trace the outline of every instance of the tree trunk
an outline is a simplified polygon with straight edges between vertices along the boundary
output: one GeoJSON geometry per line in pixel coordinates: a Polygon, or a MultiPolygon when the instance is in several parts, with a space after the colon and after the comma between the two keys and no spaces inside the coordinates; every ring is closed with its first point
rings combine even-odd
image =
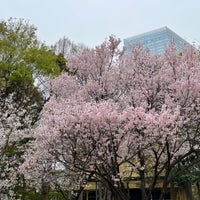
{"type": "Polygon", "coordinates": [[[187,196],[187,200],[193,200],[192,187],[191,181],[190,183],[189,181],[185,187],[187,196]]]}
{"type": "Polygon", "coordinates": [[[161,194],[159,200],[164,200],[165,195],[167,190],[167,188],[169,184],[169,177],[171,170],[171,166],[170,161],[171,163],[171,158],[170,149],[168,141],[166,141],[167,158],[167,161],[165,166],[166,170],[163,182],[163,186],[161,192],[161,194]]]}
{"type": "Polygon", "coordinates": [[[82,200],[83,198],[83,190],[82,190],[79,196],[78,200],[82,200]]]}
{"type": "Polygon", "coordinates": [[[199,182],[196,183],[198,194],[198,199],[200,199],[200,186],[199,182]]]}
{"type": "Polygon", "coordinates": [[[42,188],[42,192],[43,200],[49,200],[49,196],[50,188],[49,184],[45,183],[43,183],[42,188]]]}
{"type": "Polygon", "coordinates": [[[139,149],[138,155],[140,162],[141,168],[144,168],[144,169],[139,169],[139,171],[141,182],[141,190],[142,200],[147,200],[146,189],[146,184],[145,171],[143,170],[145,170],[144,166],[145,166],[145,159],[144,154],[141,149],[140,151],[139,149]]]}
{"type": "Polygon", "coordinates": [[[146,200],[146,189],[145,184],[146,186],[145,182],[145,178],[144,171],[140,171],[141,185],[141,190],[142,200],[146,200]]]}
{"type": "Polygon", "coordinates": [[[168,179],[170,171],[170,169],[168,169],[165,175],[165,177],[163,181],[163,186],[161,192],[161,194],[159,200],[164,200],[165,195],[167,191],[168,183],[169,185],[168,179]]]}

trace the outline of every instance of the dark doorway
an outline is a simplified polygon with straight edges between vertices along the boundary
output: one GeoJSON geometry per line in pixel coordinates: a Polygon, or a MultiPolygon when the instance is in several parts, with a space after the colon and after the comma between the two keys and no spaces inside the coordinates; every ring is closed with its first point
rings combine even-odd
{"type": "MultiPolygon", "coordinates": [[[[142,189],[136,188],[134,189],[130,189],[130,196],[131,200],[140,200],[142,199],[141,190],[142,189]]],[[[161,189],[160,188],[156,188],[152,193],[152,200],[159,200],[159,198],[161,193],[161,189]]],[[[165,200],[170,200],[170,194],[171,193],[167,192],[164,197],[165,200]]]]}
{"type": "Polygon", "coordinates": [[[130,194],[131,200],[141,200],[142,196],[141,195],[141,190],[139,189],[130,189],[130,194]]]}

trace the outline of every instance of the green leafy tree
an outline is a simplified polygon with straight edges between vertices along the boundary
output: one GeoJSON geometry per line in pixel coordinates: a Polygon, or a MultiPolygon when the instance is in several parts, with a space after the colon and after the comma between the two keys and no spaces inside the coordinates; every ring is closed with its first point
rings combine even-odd
{"type": "Polygon", "coordinates": [[[200,199],[200,189],[199,185],[200,181],[200,162],[199,164],[200,155],[198,151],[196,154],[190,156],[177,165],[173,170],[171,175],[172,177],[172,181],[174,184],[182,187],[185,188],[185,189],[187,196],[187,200],[194,199],[193,195],[194,196],[197,196],[198,199],[200,199]],[[192,190],[192,189],[195,191],[194,193],[192,190]]]}
{"type": "Polygon", "coordinates": [[[10,18],[6,21],[4,20],[0,21],[0,183],[0,195],[4,194],[9,198],[13,199],[17,194],[17,188],[21,187],[25,187],[25,182],[22,176],[18,172],[18,167],[23,161],[23,154],[29,146],[30,141],[32,140],[31,129],[38,120],[40,110],[41,110],[47,96],[47,91],[43,92],[45,80],[46,77],[59,75],[60,69],[56,63],[57,57],[53,51],[52,51],[38,40],[36,34],[36,28],[27,21],[23,19],[10,18]]]}
{"type": "Polygon", "coordinates": [[[61,71],[66,71],[64,72],[68,71],[67,66],[66,65],[67,61],[64,56],[64,54],[60,53],[59,53],[57,57],[57,61],[56,59],[57,64],[59,67],[61,71]]]}

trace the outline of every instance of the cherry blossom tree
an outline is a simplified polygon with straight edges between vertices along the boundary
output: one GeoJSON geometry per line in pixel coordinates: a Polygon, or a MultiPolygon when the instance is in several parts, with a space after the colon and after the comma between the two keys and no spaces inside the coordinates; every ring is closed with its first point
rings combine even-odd
{"type": "Polygon", "coordinates": [[[135,77],[131,86],[130,91],[129,102],[137,111],[134,115],[129,117],[131,123],[130,127],[135,127],[132,133],[136,134],[132,141],[134,141],[133,145],[135,150],[135,138],[139,138],[137,143],[139,144],[137,158],[139,166],[135,166],[139,173],[143,184],[142,191],[143,199],[149,199],[158,177],[163,175],[163,190],[160,198],[162,199],[164,194],[171,179],[171,171],[173,167],[190,155],[197,153],[199,148],[198,144],[199,136],[198,122],[199,98],[199,59],[198,54],[193,48],[187,48],[180,57],[173,46],[166,51],[165,55],[157,57],[151,56],[146,52],[138,51],[138,49],[133,49],[135,57],[132,54],[128,59],[129,63],[133,62],[132,73],[135,77]],[[145,184],[149,185],[150,194],[146,194],[145,189],[145,184]],[[152,178],[147,182],[149,176],[152,178]],[[193,145],[195,140],[196,146],[193,145]],[[139,116],[135,118],[135,114],[139,116]]]}
{"type": "MultiPolygon", "coordinates": [[[[71,71],[75,73],[77,77],[64,74],[59,78],[65,81],[57,82],[57,80],[52,82],[52,89],[55,94],[54,101],[50,101],[46,105],[46,109],[56,108],[53,104],[60,102],[60,106],[66,104],[68,109],[72,109],[70,112],[74,113],[74,115],[79,116],[81,120],[87,120],[87,113],[83,113],[83,116],[80,115],[83,108],[85,110],[90,109],[96,116],[97,112],[100,118],[101,116],[101,109],[105,109],[109,107],[107,104],[103,104],[98,109],[93,111],[94,106],[90,104],[91,101],[98,105],[98,102],[102,99],[106,98],[107,99],[111,96],[119,96],[121,95],[116,93],[118,85],[117,80],[113,80],[116,84],[115,88],[110,87],[109,82],[102,88],[104,79],[108,78],[113,79],[112,74],[107,73],[110,72],[114,73],[114,55],[115,53],[118,57],[121,53],[113,47],[111,49],[111,44],[116,46],[120,43],[110,38],[113,44],[104,43],[98,50],[97,52],[93,52],[87,49],[84,53],[86,56],[92,53],[96,53],[96,57],[100,56],[101,51],[105,51],[103,56],[109,56],[106,58],[101,58],[106,59],[106,63],[101,63],[102,59],[99,63],[93,64],[100,68],[92,72],[94,74],[83,74],[76,69],[72,67],[71,71]],[[83,88],[85,80],[88,79],[88,83],[87,88],[83,88]],[[97,92],[93,85],[95,84],[99,88],[97,92]],[[68,93],[64,90],[68,88],[68,93]],[[106,55],[110,52],[110,56],[106,55]],[[56,87],[60,87],[57,91],[56,87]],[[84,101],[88,101],[87,105],[84,101]],[[77,108],[73,107],[77,104],[77,108]],[[61,87],[60,83],[64,84],[61,87]],[[94,82],[97,80],[98,84],[94,82]]],[[[71,121],[67,131],[63,128],[63,133],[59,136],[64,146],[61,149],[56,147],[58,152],[51,152],[51,155],[57,156],[54,158],[61,163],[65,169],[73,171],[78,169],[84,172],[84,176],[90,174],[94,174],[94,166],[96,169],[96,153],[98,153],[101,158],[103,163],[104,158],[103,154],[108,155],[113,154],[114,149],[112,148],[104,153],[99,152],[95,143],[95,138],[92,138],[94,133],[91,131],[91,137],[89,136],[84,139],[93,144],[91,147],[87,145],[87,141],[82,142],[83,139],[77,124],[77,137],[81,137],[78,139],[73,134],[73,130],[76,126],[76,121],[73,122],[73,115],[65,115],[69,112],[62,113],[71,121]],[[89,151],[95,155],[93,156],[88,156],[88,158],[84,158],[89,151]],[[68,135],[72,130],[72,136],[68,135]],[[75,168],[71,165],[75,165],[75,168]]],[[[114,133],[118,128],[114,124],[113,128],[105,138],[108,137],[113,138],[113,144],[118,145],[116,141],[120,139],[114,139],[115,135],[114,133]]],[[[80,121],[80,127],[85,126],[85,130],[84,134],[86,137],[86,130],[90,129],[89,124],[93,123],[98,125],[98,120],[91,122],[92,118],[90,118],[84,123],[88,123],[88,128],[80,121]]],[[[109,169],[113,169],[110,167],[103,172],[100,169],[100,173],[104,175],[106,180],[106,173],[109,175],[110,179],[114,177],[110,175],[109,169]]],[[[99,127],[96,131],[96,137],[99,138],[103,134],[99,127]]],[[[77,62],[81,58],[75,58],[70,62],[77,62]]],[[[53,125],[55,120],[52,118],[48,120],[53,120],[53,123],[49,121],[49,124],[53,125]]],[[[117,112],[114,112],[114,116],[117,120],[117,112]]],[[[109,186],[116,190],[112,183],[109,186]]],[[[106,147],[111,145],[108,140],[106,147]]],[[[64,120],[60,123],[66,124],[64,120]]],[[[114,159],[111,166],[114,166],[114,159]]],[[[86,64],[90,67],[90,62],[86,64]]],[[[60,119],[65,119],[63,115],[60,119]]],[[[41,127],[39,126],[38,135],[41,127]]],[[[60,112],[57,108],[55,111],[60,112]]],[[[50,145],[50,141],[46,140],[50,145]]],[[[43,144],[42,147],[47,146],[43,144]]],[[[47,154],[49,154],[47,147],[47,154]]],[[[61,147],[62,145],[56,144],[61,147]]],[[[113,107],[112,110],[116,110],[113,107]]],[[[103,117],[102,120],[106,120],[103,117]]],[[[115,121],[109,119],[109,121],[115,121]]],[[[104,127],[107,129],[110,127],[104,127]]],[[[52,135],[54,131],[52,133],[48,132],[52,135]]],[[[101,149],[104,149],[102,145],[101,149]]],[[[115,174],[117,173],[115,169],[115,174]]]]}
{"type": "Polygon", "coordinates": [[[54,163],[67,175],[73,172],[80,177],[80,185],[82,178],[94,178],[111,191],[113,198],[122,200],[129,199],[127,189],[129,182],[135,173],[139,175],[141,183],[142,199],[150,199],[153,191],[161,177],[163,185],[160,199],[164,199],[165,194],[174,176],[172,172],[175,167],[190,156],[199,152],[199,138],[200,84],[199,53],[189,46],[180,56],[174,46],[169,47],[164,55],[151,55],[148,50],[140,46],[135,46],[129,54],[119,49],[120,40],[112,36],[109,39],[94,49],[86,49],[80,54],[70,59],[67,65],[74,76],[65,73],[53,80],[50,85],[54,95],[44,106],[40,123],[35,130],[35,137],[34,150],[29,156],[23,168],[30,168],[30,160],[41,160],[54,163]]]}

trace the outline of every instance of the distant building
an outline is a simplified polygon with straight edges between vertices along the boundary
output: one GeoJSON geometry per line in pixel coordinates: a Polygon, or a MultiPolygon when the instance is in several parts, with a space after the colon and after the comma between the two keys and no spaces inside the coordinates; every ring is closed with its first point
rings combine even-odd
{"type": "Polygon", "coordinates": [[[124,46],[128,48],[130,48],[130,46],[137,44],[142,44],[149,49],[152,54],[160,54],[164,53],[166,49],[169,45],[171,43],[175,44],[176,47],[178,52],[181,52],[186,46],[190,45],[190,44],[174,32],[167,27],[163,27],[158,29],[141,34],[128,38],[124,39],[124,46]]]}

